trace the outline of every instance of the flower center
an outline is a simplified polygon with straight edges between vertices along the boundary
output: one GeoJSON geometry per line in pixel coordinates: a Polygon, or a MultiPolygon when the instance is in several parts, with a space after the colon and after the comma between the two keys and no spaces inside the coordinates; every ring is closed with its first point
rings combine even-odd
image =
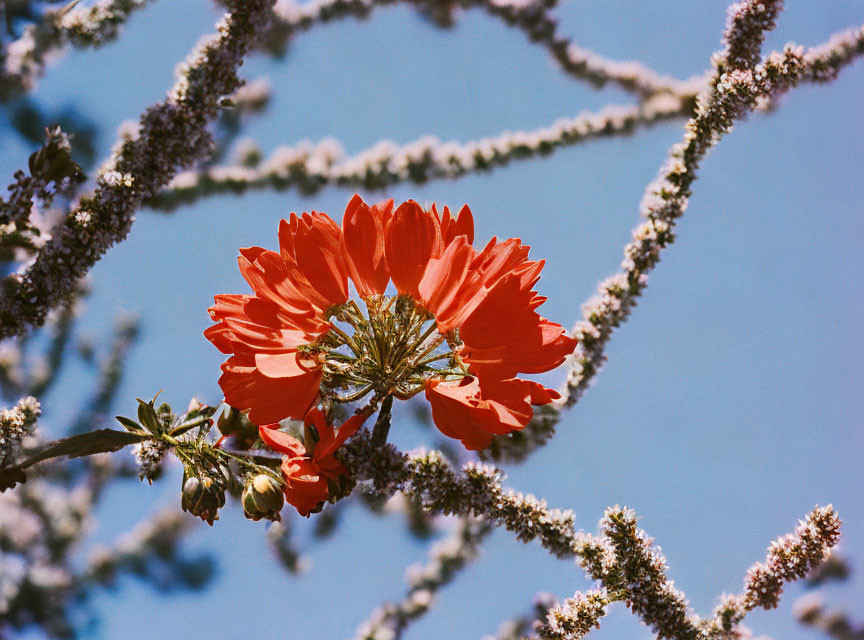
{"type": "Polygon", "coordinates": [[[322,393],[338,403],[356,402],[371,392],[374,396],[371,403],[376,404],[389,395],[405,400],[422,391],[430,378],[459,379],[468,374],[456,350],[461,344],[457,330],[452,330],[443,335],[439,333],[433,315],[419,305],[410,295],[389,296],[375,295],[364,298],[365,313],[353,299],[330,310],[331,330],[314,344],[306,345],[303,350],[315,356],[323,364],[322,393]]]}

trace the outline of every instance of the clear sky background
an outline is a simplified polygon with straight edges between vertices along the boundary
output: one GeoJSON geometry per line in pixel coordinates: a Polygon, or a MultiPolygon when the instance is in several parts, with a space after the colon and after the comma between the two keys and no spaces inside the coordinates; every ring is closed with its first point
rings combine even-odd
{"type": "MultiPolygon", "coordinates": [[[[777,110],[739,125],[704,162],[675,245],[666,252],[631,320],[614,334],[607,364],[586,396],[561,422],[555,439],[521,466],[507,467],[507,485],[575,511],[577,525],[593,532],[606,506],[631,506],[668,557],[671,576],[700,614],[709,614],[721,593],[739,591],[744,573],[774,538],[791,530],[815,504],[835,503],[844,521],[843,549],[856,570],[850,581],[826,594],[833,604],[851,606],[864,601],[864,392],[864,178],[864,64],[858,63],[830,85],[801,87],[786,96],[777,110]]],[[[367,22],[348,18],[296,37],[285,60],[253,56],[241,70],[248,80],[268,74],[274,90],[270,109],[245,131],[265,148],[333,136],[352,154],[383,138],[406,143],[426,134],[463,141],[519,129],[531,129],[611,103],[630,103],[633,98],[613,88],[595,90],[563,74],[543,49],[479,10],[468,11],[450,31],[435,27],[406,5],[377,9],[367,22]]],[[[313,567],[299,578],[283,572],[264,541],[265,523],[247,522],[235,505],[189,538],[186,547],[218,555],[218,574],[208,590],[194,594],[159,594],[129,578],[89,602],[98,619],[90,638],[347,638],[381,600],[402,598],[405,565],[424,559],[426,546],[406,533],[399,516],[377,517],[353,507],[332,539],[307,545],[312,523],[291,517],[301,549],[305,544],[313,567]]],[[[103,336],[119,310],[139,312],[144,334],[131,355],[116,412],[133,414],[136,396],[149,397],[164,386],[164,399],[181,408],[194,395],[215,404],[221,396],[217,383],[221,356],[202,336],[213,294],[247,291],[234,259],[240,246],[276,247],[277,222],[291,211],[320,210],[339,218],[353,191],[330,187],[311,197],[291,191],[209,199],[167,215],[142,210],[129,238],[98,263],[82,325],[103,336]]],[[[520,237],[547,263],[540,285],[547,317],[570,326],[599,280],[617,270],[643,191],[684,129],[678,120],[622,139],[596,141],[456,181],[406,185],[362,196],[472,206],[480,245],[491,236],[520,237]]],[[[34,95],[43,105],[74,105],[101,125],[100,157],[107,155],[117,126],[162,98],[173,82],[173,69],[218,17],[207,2],[163,0],[134,15],[120,41],[97,51],[75,52],[50,69],[34,95]]],[[[562,32],[608,57],[639,60],[680,79],[703,72],[720,44],[726,1],[568,0],[561,6],[562,32]]],[[[579,568],[497,530],[478,561],[441,593],[438,606],[408,631],[406,638],[477,639],[528,608],[535,591],[550,591],[563,598],[589,586],[579,568]]],[[[864,22],[861,0],[790,1],[766,48],[823,42],[833,31],[864,22]]],[[[180,502],[177,466],[157,485],[124,483],[109,495],[91,537],[107,541],[155,508],[180,502]]],[[[820,637],[795,623],[790,606],[802,589],[792,586],[778,612],[752,613],[747,622],[758,633],[791,640],[820,637]]],[[[73,366],[46,402],[46,424],[72,416],[87,390],[73,366]]],[[[619,604],[592,638],[648,640],[652,633],[619,604]]],[[[32,150],[6,130],[0,172],[7,184],[32,150]]],[[[403,448],[431,441],[402,411],[390,438],[403,448]]]]}

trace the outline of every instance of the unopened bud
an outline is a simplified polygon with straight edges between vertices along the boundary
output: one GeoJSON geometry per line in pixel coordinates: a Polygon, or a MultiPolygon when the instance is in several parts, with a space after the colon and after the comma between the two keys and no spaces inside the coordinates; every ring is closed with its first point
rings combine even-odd
{"type": "Polygon", "coordinates": [[[276,521],[281,520],[280,512],[284,503],[284,497],[280,483],[270,475],[262,473],[255,476],[245,485],[241,499],[246,517],[253,520],[257,521],[263,518],[276,521]]]}
{"type": "Polygon", "coordinates": [[[185,479],[183,484],[181,505],[184,510],[192,512],[199,501],[203,492],[203,487],[201,482],[197,477],[193,476],[185,479]]]}
{"type": "Polygon", "coordinates": [[[184,478],[181,501],[182,509],[200,518],[211,525],[218,519],[218,511],[225,503],[225,490],[223,484],[206,475],[202,478],[193,475],[184,478]]]}

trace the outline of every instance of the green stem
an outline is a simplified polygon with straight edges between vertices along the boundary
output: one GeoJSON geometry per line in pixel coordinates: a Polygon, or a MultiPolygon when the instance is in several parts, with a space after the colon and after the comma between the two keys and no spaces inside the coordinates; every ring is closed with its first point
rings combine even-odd
{"type": "Polygon", "coordinates": [[[369,384],[350,395],[346,396],[336,396],[335,398],[338,402],[343,403],[347,403],[352,402],[361,398],[369,393],[373,388],[375,384],[369,384]]]}
{"type": "Polygon", "coordinates": [[[419,367],[439,360],[448,359],[448,360],[452,358],[453,354],[452,352],[448,352],[443,354],[433,354],[429,356],[418,361],[414,362],[414,367],[419,367]]]}

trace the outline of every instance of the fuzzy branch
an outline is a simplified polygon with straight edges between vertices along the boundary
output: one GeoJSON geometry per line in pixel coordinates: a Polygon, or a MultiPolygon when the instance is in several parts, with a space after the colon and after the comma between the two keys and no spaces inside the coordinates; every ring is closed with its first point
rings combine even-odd
{"type": "Polygon", "coordinates": [[[77,47],[98,46],[115,39],[119,34],[119,28],[132,12],[146,5],[149,0],[100,0],[89,7],[67,5],[60,8],[47,8],[40,23],[26,26],[20,38],[7,45],[0,55],[0,101],[4,101],[34,88],[38,79],[42,74],[48,60],[56,58],[68,45],[77,47]]]}
{"type": "Polygon", "coordinates": [[[673,119],[686,117],[692,113],[695,95],[681,96],[663,94],[639,106],[609,106],[596,113],[584,113],[570,119],[559,120],[550,126],[532,131],[507,132],[498,136],[463,143],[442,141],[432,135],[403,146],[385,140],[353,156],[347,156],[341,145],[334,140],[279,147],[264,162],[259,162],[260,150],[252,144],[241,146],[235,165],[208,167],[179,174],[166,190],[145,204],[156,209],[169,210],[203,197],[226,193],[237,194],[256,189],[286,190],[293,187],[304,193],[313,193],[326,186],[333,185],[379,189],[401,182],[423,183],[432,179],[455,179],[470,173],[491,170],[517,160],[526,160],[598,138],[631,135],[638,128],[673,119]]]}
{"type": "Polygon", "coordinates": [[[522,541],[538,540],[552,555],[561,558],[575,557],[588,574],[617,599],[622,599],[659,637],[680,640],[704,637],[723,638],[727,629],[736,627],[750,609],[776,601],[785,583],[803,577],[823,560],[838,538],[839,519],[831,506],[815,509],[794,533],[772,544],[766,562],[755,565],[748,573],[744,595],[735,600],[743,603],[738,616],[726,617],[728,625],[715,624],[719,614],[709,623],[690,613],[687,601],[666,576],[666,560],[650,538],[637,528],[635,515],[630,509],[609,508],[601,522],[601,535],[597,537],[575,531],[573,512],[547,508],[544,501],[503,488],[501,472],[485,464],[468,463],[457,473],[437,451],[409,455],[398,452],[391,444],[381,449],[372,448],[369,433],[363,430],[345,451],[345,461],[361,481],[365,481],[373,492],[389,495],[399,491],[420,502],[424,509],[433,514],[474,515],[511,531],[522,541]]]}
{"type": "Polygon", "coordinates": [[[177,171],[200,159],[211,149],[212,139],[206,127],[218,113],[220,100],[234,91],[241,83],[236,73],[256,35],[263,30],[272,0],[234,1],[229,4],[230,11],[218,26],[219,34],[201,43],[182,67],[176,84],[165,101],[148,109],[142,116],[139,131],[122,142],[99,175],[94,195],[83,199],[54,232],[53,238],[38,253],[35,260],[23,274],[14,274],[3,281],[3,296],[0,300],[0,339],[22,333],[30,326],[42,324],[49,310],[69,299],[79,280],[109,248],[126,237],[142,200],[152,197],[172,179],[177,171]]]}
{"type": "Polygon", "coordinates": [[[715,611],[713,619],[706,621],[705,628],[716,637],[725,638],[730,636],[746,614],[756,608],[772,609],[777,607],[785,584],[805,577],[827,557],[830,549],[839,539],[840,520],[830,505],[812,511],[804,521],[800,521],[794,532],[778,539],[771,543],[765,560],[750,567],[745,578],[743,593],[726,597],[715,611]]]}
{"type": "MultiPolygon", "coordinates": [[[[864,53],[864,27],[836,35],[826,44],[806,51],[789,46],[782,53],[774,52],[763,62],[752,68],[732,68],[742,60],[750,61],[753,57],[740,52],[748,50],[744,45],[728,44],[726,53],[714,57],[718,72],[712,80],[712,89],[699,99],[696,116],[688,122],[683,142],[673,147],[660,175],[647,189],[641,205],[642,215],[648,219],[633,232],[633,240],[625,248],[621,271],[600,283],[598,295],[583,306],[584,319],[574,327],[574,336],[580,340],[562,404],[567,407],[578,401],[605,359],[605,347],[614,329],[627,319],[647,284],[647,275],[659,261],[661,252],[673,242],[676,221],[685,211],[701,160],[732,127],[733,123],[744,118],[766,100],[771,100],[801,82],[830,80],[845,66],[864,53]],[[729,52],[739,52],[733,62],[729,52]]],[[[739,27],[728,30],[727,36],[745,34],[751,48],[761,42],[750,29],[739,27]]],[[[773,3],[749,3],[763,7],[767,16],[776,13],[773,3]]],[[[759,20],[748,12],[749,17],[760,24],[774,24],[768,20],[759,20]]]]}

